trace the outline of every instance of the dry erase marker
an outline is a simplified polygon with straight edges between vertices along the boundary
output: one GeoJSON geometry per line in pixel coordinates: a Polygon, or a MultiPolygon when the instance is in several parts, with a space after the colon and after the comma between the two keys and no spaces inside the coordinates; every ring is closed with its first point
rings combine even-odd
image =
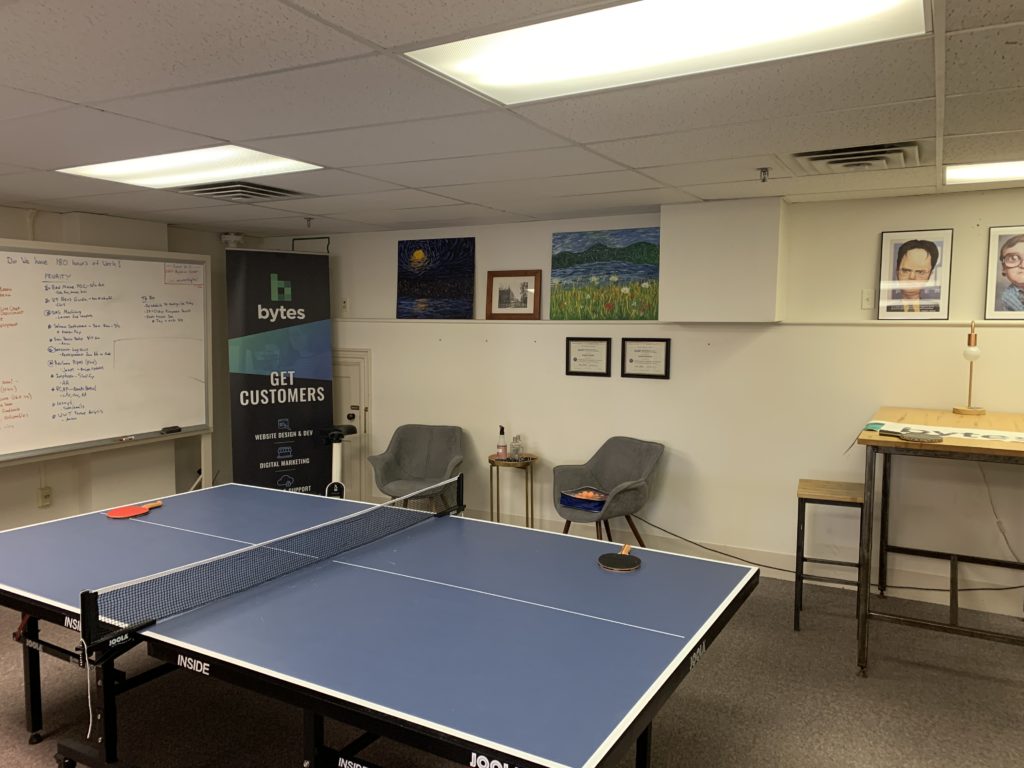
{"type": "Polygon", "coordinates": [[[120,438],[121,443],[122,442],[127,442],[136,440],[134,435],[129,435],[131,436],[125,436],[120,438]]]}

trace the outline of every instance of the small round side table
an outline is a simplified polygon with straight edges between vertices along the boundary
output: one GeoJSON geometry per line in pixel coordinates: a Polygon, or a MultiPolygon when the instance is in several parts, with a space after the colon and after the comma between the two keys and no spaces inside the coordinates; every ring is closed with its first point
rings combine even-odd
{"type": "Polygon", "coordinates": [[[500,469],[505,468],[512,468],[524,470],[525,517],[526,525],[532,528],[534,524],[533,483],[533,467],[539,457],[531,453],[522,453],[518,459],[499,459],[497,454],[488,455],[490,487],[490,515],[492,521],[500,522],[500,469]]]}

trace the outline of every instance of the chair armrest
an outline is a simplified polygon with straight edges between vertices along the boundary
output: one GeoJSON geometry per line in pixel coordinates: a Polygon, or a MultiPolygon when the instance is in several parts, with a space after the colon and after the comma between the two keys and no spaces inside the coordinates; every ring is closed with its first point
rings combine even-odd
{"type": "Polygon", "coordinates": [[[380,454],[368,456],[366,460],[370,463],[374,470],[375,477],[378,481],[378,485],[382,482],[386,482],[401,475],[393,470],[398,469],[398,464],[393,454],[385,452],[380,454]]]}
{"type": "Polygon", "coordinates": [[[448,479],[454,476],[456,468],[462,463],[463,457],[462,455],[454,455],[450,461],[445,471],[444,478],[448,479]]]}
{"type": "Polygon", "coordinates": [[[646,480],[640,479],[621,483],[609,491],[608,497],[602,510],[603,516],[608,517],[627,514],[635,514],[646,502],[649,495],[649,487],[646,480]]]}

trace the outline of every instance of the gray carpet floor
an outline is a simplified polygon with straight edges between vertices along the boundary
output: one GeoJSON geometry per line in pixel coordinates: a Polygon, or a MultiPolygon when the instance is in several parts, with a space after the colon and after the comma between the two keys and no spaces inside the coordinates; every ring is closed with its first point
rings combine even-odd
{"type": "MultiPolygon", "coordinates": [[[[654,723],[653,766],[800,768],[902,766],[906,768],[1021,768],[1024,764],[1024,648],[886,624],[872,622],[870,676],[857,677],[853,592],[816,585],[806,585],[801,633],[792,632],[792,583],[762,577],[761,584],[660,712],[654,723]]],[[[301,766],[302,715],[291,708],[215,681],[178,673],[166,676],[119,698],[122,760],[146,768],[243,768],[301,766]]],[[[0,642],[0,767],[51,766],[58,737],[82,738],[86,720],[84,673],[76,668],[45,657],[43,663],[45,741],[29,746],[24,729],[21,648],[11,641],[0,642]]],[[[447,762],[381,739],[363,753],[365,759],[382,766],[452,766],[447,762]]],[[[1024,635],[1022,620],[961,611],[961,622],[1024,635]]],[[[885,609],[942,620],[944,608],[888,597],[885,609]]],[[[330,723],[327,736],[341,744],[358,734],[345,726],[330,723]]],[[[17,625],[17,614],[0,608],[0,626],[6,639],[17,625]]],[[[150,664],[141,648],[127,654],[125,668],[140,669],[150,664]]],[[[44,625],[44,636],[74,644],[71,633],[44,625]]],[[[565,729],[572,729],[572,713],[566,713],[565,729]]],[[[632,765],[632,756],[619,761],[622,768],[632,765]]]]}

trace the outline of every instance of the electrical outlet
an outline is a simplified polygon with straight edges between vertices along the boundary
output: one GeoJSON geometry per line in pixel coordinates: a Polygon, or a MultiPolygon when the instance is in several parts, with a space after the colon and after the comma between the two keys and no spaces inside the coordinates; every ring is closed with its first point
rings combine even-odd
{"type": "Polygon", "coordinates": [[[37,507],[41,508],[50,506],[52,502],[52,489],[48,486],[44,487],[37,488],[37,507]]]}
{"type": "Polygon", "coordinates": [[[875,299],[874,290],[869,288],[870,289],[863,289],[861,293],[861,310],[870,310],[875,308],[875,299]]]}
{"type": "Polygon", "coordinates": [[[348,311],[348,302],[346,298],[342,298],[340,301],[339,308],[340,314],[343,316],[347,315],[348,311]]]}

